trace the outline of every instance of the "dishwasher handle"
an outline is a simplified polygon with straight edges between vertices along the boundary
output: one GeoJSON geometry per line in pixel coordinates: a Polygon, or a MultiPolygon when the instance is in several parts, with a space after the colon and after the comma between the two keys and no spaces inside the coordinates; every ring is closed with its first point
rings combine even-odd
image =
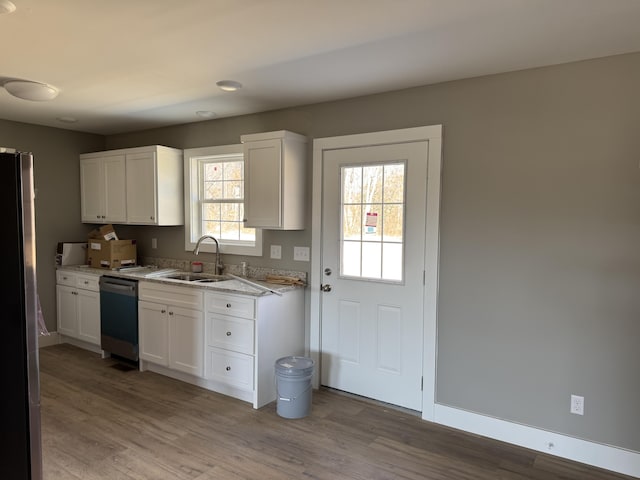
{"type": "Polygon", "coordinates": [[[130,296],[137,296],[137,292],[138,282],[135,280],[124,279],[115,277],[109,277],[102,275],[99,283],[101,292],[115,293],[130,296]]]}

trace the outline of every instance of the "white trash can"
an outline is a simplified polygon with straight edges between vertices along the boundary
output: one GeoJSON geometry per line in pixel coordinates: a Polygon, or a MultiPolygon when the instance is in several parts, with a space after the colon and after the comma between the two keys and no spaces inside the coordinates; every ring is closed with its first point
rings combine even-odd
{"type": "Polygon", "coordinates": [[[312,393],[312,385],[311,381],[313,373],[314,362],[311,358],[296,356],[289,356],[278,359],[275,364],[276,389],[277,399],[277,414],[282,417],[291,419],[302,418],[308,415],[311,409],[312,393]]]}

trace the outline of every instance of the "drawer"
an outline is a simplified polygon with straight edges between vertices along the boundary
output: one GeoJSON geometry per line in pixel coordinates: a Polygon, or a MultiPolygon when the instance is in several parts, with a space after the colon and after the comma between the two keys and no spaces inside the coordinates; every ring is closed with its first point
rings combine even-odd
{"type": "Polygon", "coordinates": [[[237,295],[208,292],[205,296],[206,311],[211,312],[251,319],[255,318],[255,298],[237,295]]]}
{"type": "Polygon", "coordinates": [[[76,275],[76,281],[75,286],[82,289],[94,291],[99,291],[99,281],[100,277],[95,275],[82,275],[78,274],[80,275],[76,275]]]}
{"type": "Polygon", "coordinates": [[[254,357],[249,355],[226,351],[218,348],[208,347],[205,370],[207,379],[218,381],[243,390],[253,391],[254,364],[254,357]]]}
{"type": "Polygon", "coordinates": [[[63,271],[57,270],[56,273],[56,283],[60,285],[65,285],[67,286],[76,287],[76,274],[67,271],[63,271]]]}
{"type": "Polygon", "coordinates": [[[254,320],[215,314],[207,312],[207,343],[208,345],[251,355],[254,353],[254,320]]]}
{"type": "Polygon", "coordinates": [[[203,294],[202,291],[196,288],[174,286],[160,283],[140,281],[138,291],[139,299],[157,303],[168,304],[202,311],[203,294]]]}

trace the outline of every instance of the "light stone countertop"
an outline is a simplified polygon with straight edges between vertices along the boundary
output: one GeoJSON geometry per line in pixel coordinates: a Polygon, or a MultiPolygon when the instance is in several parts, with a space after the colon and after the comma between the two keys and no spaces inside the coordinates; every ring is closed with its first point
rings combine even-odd
{"type": "MultiPolygon", "coordinates": [[[[291,290],[304,287],[298,286],[274,284],[265,281],[252,278],[246,279],[265,288],[264,290],[245,283],[238,279],[231,279],[208,283],[191,282],[182,280],[163,278],[163,276],[153,276],[158,275],[176,273],[192,273],[180,270],[152,267],[145,267],[128,270],[113,270],[98,268],[93,268],[86,265],[75,265],[73,266],[58,266],[56,270],[62,270],[71,272],[95,275],[106,275],[123,278],[128,278],[190,288],[197,288],[205,291],[213,291],[242,294],[254,296],[262,296],[277,293],[281,294],[291,290]]],[[[199,274],[206,276],[206,273],[199,274]]]]}

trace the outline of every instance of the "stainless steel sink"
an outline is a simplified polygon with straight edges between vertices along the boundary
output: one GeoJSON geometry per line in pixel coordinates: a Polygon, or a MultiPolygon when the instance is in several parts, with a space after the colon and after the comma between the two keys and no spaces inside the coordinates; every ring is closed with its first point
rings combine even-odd
{"type": "Polygon", "coordinates": [[[180,272],[161,277],[166,279],[179,280],[188,282],[209,283],[221,281],[230,279],[223,275],[213,275],[201,274],[186,272],[180,272]]]}

